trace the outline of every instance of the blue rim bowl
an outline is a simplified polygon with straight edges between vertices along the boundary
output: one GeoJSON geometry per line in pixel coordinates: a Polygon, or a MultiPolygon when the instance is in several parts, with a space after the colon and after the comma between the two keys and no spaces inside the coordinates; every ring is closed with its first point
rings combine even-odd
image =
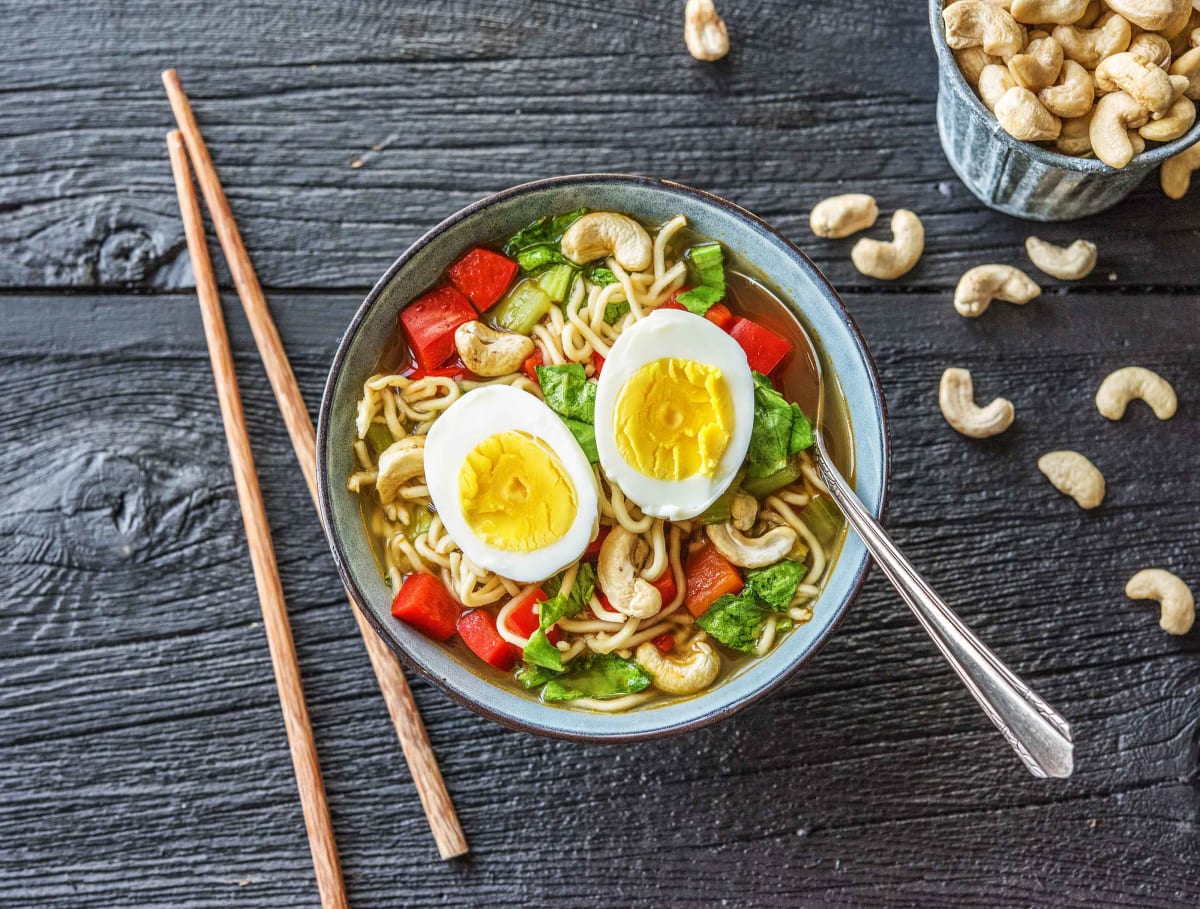
{"type": "Polygon", "coordinates": [[[381,578],[361,517],[357,496],[345,488],[352,468],[355,409],[364,381],[370,376],[402,308],[437,280],[446,266],[467,248],[508,235],[545,213],[579,208],[626,211],[654,224],[682,212],[699,234],[716,239],[767,279],[767,283],[794,312],[822,348],[823,368],[838,376],[853,428],[857,493],[871,512],[883,516],[889,476],[887,416],[877,373],[865,341],[836,292],[804,253],[756,216],[716,196],[680,184],[638,176],[599,174],[558,177],[521,185],[476,202],[436,226],[399,257],[368,294],[340,342],[326,385],[320,411],[317,445],[319,496],[323,524],[343,583],[372,626],[405,664],[467,707],[507,727],[564,739],[597,742],[628,742],[678,734],[723,720],[777,688],[811,658],[843,619],[868,570],[868,554],[856,536],[848,536],[826,582],[812,621],[791,631],[772,652],[741,667],[718,687],[695,697],[619,714],[603,714],[550,705],[505,685],[485,667],[470,668],[451,651],[394,619],[390,613],[391,591],[381,578]]]}

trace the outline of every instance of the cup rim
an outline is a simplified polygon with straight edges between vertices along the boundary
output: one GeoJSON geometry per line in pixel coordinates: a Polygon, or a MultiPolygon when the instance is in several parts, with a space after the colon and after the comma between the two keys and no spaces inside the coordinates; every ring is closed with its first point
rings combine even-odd
{"type": "Polygon", "coordinates": [[[689,196],[726,211],[780,244],[813,278],[823,291],[822,296],[846,327],[862,355],[873,404],[878,417],[880,488],[876,519],[883,522],[889,508],[892,471],[890,427],[878,369],[864,336],[835,288],[804,252],[760,217],[720,196],[677,182],[639,175],[612,173],[585,173],[546,178],[523,183],[484,197],[455,212],[422,235],[399,256],[372,287],[342,335],[321,396],[316,443],[318,496],[321,522],[340,577],[354,605],[404,666],[426,679],[459,704],[507,728],[551,738],[590,743],[625,743],[665,738],[701,729],[733,716],[778,689],[814,657],[836,633],[858,596],[874,562],[866,551],[829,627],[807,650],[776,675],[740,698],[676,723],[623,732],[587,732],[526,720],[456,690],[455,686],[430,671],[393,636],[368,604],[369,600],[353,575],[340,533],[334,529],[333,493],[327,476],[329,435],[334,392],[353,343],[369,314],[397,274],[434,239],[461,222],[510,198],[545,189],[592,183],[610,183],[647,186],[689,196]]]}
{"type": "Polygon", "coordinates": [[[973,114],[987,124],[994,137],[1004,143],[1008,148],[1035,159],[1046,165],[1083,173],[1106,175],[1129,173],[1132,169],[1145,171],[1200,142],[1200,119],[1182,136],[1136,155],[1125,168],[1117,169],[1097,159],[1069,155],[1029,142],[1017,139],[1002,128],[992,111],[987,108],[973,88],[967,83],[946,41],[942,17],[945,0],[929,0],[930,28],[940,73],[951,80],[950,86],[958,97],[964,97],[973,114]]]}

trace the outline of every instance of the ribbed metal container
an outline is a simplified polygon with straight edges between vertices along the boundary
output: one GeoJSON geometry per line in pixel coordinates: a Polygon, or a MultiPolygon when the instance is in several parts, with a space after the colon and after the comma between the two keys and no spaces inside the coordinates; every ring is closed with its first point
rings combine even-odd
{"type": "Polygon", "coordinates": [[[942,146],[950,165],[969,190],[987,206],[1010,215],[1038,221],[1064,221],[1086,217],[1111,207],[1127,196],[1160,162],[1200,141],[1200,121],[1182,138],[1150,149],[1134,158],[1126,168],[1117,170],[1096,159],[1067,156],[1031,143],[1017,140],[1005,132],[962,75],[945,40],[942,16],[943,0],[930,0],[929,8],[931,32],[939,68],[937,120],[942,146]]]}

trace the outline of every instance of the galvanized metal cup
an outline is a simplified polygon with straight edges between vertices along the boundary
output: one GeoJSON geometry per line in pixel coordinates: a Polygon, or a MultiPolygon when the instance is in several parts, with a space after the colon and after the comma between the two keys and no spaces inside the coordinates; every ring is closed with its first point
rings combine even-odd
{"type": "Polygon", "coordinates": [[[1040,221],[1064,221],[1085,217],[1110,208],[1124,198],[1161,162],[1200,141],[1200,121],[1181,138],[1152,148],[1135,157],[1124,169],[1115,169],[1096,159],[1067,156],[1035,144],[1014,139],[999,124],[963,76],[945,39],[942,15],[944,0],[929,0],[930,27],[939,67],[937,122],[943,150],[954,171],[971,192],[990,208],[1018,217],[1040,221]]]}

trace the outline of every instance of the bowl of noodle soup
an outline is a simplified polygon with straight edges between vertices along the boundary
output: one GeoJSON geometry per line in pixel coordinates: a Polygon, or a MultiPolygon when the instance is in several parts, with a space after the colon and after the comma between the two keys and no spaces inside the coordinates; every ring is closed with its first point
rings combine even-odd
{"type": "MultiPolygon", "coordinates": [[[[515,187],[470,205],[428,232],[401,255],[370,292],[340,342],[321,403],[317,448],[321,516],[341,578],[358,608],[403,662],[470,709],[512,728],[573,740],[632,741],[685,732],[726,718],[777,688],[812,656],[839,625],[866,576],[868,556],[817,487],[804,447],[804,415],[817,416],[834,460],[872,514],[883,517],[890,473],[886,411],[870,351],[835,291],[802,252],[756,216],[718,197],[680,184],[643,177],[601,174],[559,177],[515,187]],[[567,504],[530,486],[550,521],[562,510],[554,541],[578,541],[567,562],[545,549],[506,556],[502,537],[514,515],[492,514],[477,540],[465,481],[445,465],[486,464],[468,485],[476,499],[496,494],[504,464],[530,465],[529,452],[550,464],[576,493],[567,504]],[[677,474],[653,481],[613,470],[620,454],[636,461],[638,440],[607,439],[604,427],[620,425],[625,399],[610,388],[644,381],[645,420],[670,409],[678,387],[684,421],[701,421],[703,439],[722,426],[709,473],[724,480],[708,486],[688,477],[689,435],[667,445],[677,474]],[[462,307],[471,319],[477,325],[529,337],[525,365],[495,378],[472,374],[440,335],[425,345],[422,326],[462,307]],[[621,213],[654,247],[641,269],[621,267],[621,249],[588,265],[552,255],[517,241],[556,229],[547,249],[568,251],[570,225],[587,213],[621,213]],[[784,470],[756,479],[762,422],[793,414],[784,470]],[[505,254],[521,264],[500,302],[475,296],[505,254]],[[732,547],[766,544],[769,535],[787,551],[771,561],[725,561],[732,547]],[[683,658],[711,668],[701,688],[673,687],[668,680],[683,658]],[[618,583],[654,597],[645,616],[618,597],[618,583]],[[713,374],[725,398],[696,398],[688,379],[712,388],[713,374]],[[724,270],[716,293],[706,259],[714,250],[724,270]],[[732,575],[737,583],[714,601],[702,592],[732,575]],[[545,290],[552,304],[530,311],[529,299],[545,290]],[[689,358],[726,365],[708,375],[689,358]],[[437,615],[439,603],[454,608],[449,626],[437,615]],[[823,387],[805,344],[814,341],[823,387]],[[778,361],[772,345],[785,344],[793,353],[778,361]],[[751,506],[752,516],[734,526],[740,506],[751,506]],[[575,410],[587,398],[587,420],[575,410]],[[396,476],[400,462],[417,466],[396,476]]],[[[639,469],[648,476],[663,476],[658,462],[639,469]]]]}

